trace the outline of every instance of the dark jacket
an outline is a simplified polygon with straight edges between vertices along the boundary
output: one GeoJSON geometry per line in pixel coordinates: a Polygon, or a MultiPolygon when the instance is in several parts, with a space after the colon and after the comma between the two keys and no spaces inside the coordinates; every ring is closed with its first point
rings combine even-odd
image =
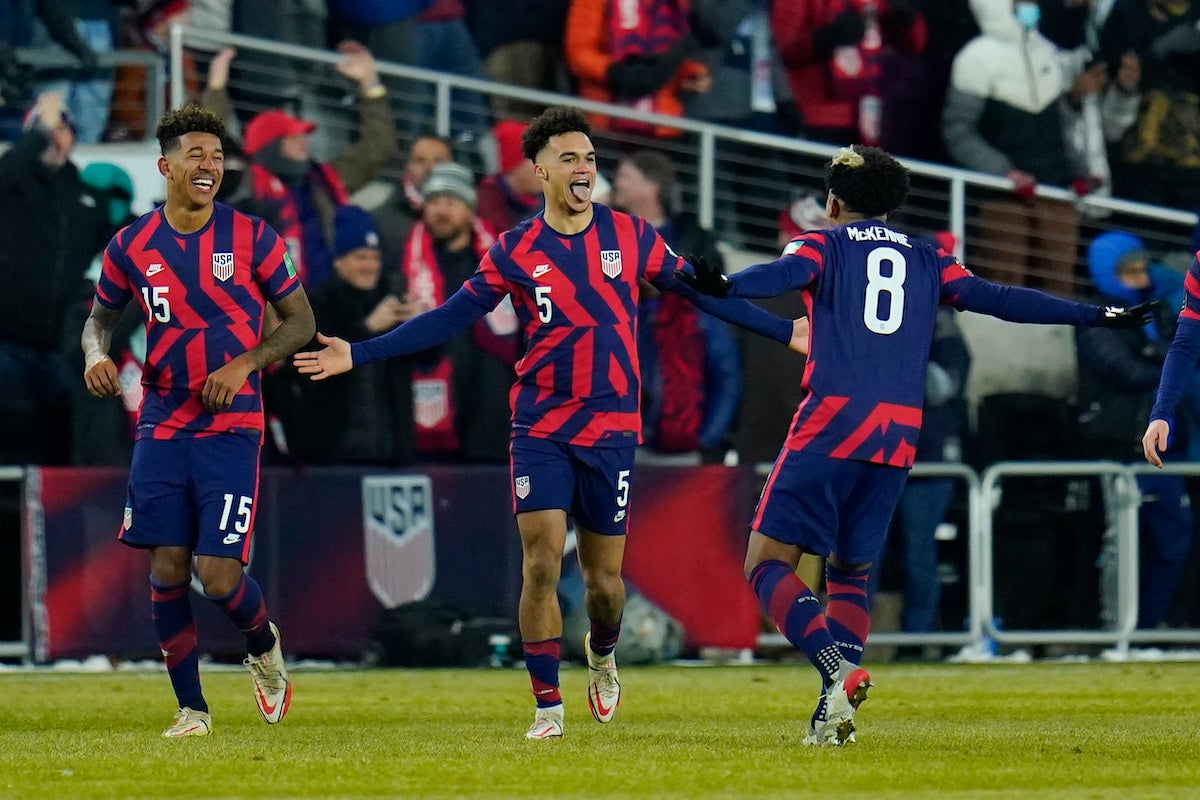
{"type": "Polygon", "coordinates": [[[83,276],[94,256],[106,246],[109,232],[107,217],[88,187],[82,183],[77,168],[70,162],[57,169],[48,168],[39,158],[50,142],[44,133],[32,129],[0,158],[0,286],[0,339],[57,352],[62,339],[65,317],[71,305],[91,290],[83,276]]]}
{"type": "MultiPolygon", "coordinates": [[[[299,401],[289,414],[288,445],[294,457],[302,462],[322,464],[371,464],[400,466],[412,463],[414,456],[411,374],[410,362],[404,359],[390,359],[360,366],[347,373],[317,382],[294,376],[299,401]]],[[[367,292],[352,287],[335,274],[309,296],[319,331],[351,341],[359,341],[375,335],[366,329],[365,319],[390,290],[385,284],[367,292]]]]}

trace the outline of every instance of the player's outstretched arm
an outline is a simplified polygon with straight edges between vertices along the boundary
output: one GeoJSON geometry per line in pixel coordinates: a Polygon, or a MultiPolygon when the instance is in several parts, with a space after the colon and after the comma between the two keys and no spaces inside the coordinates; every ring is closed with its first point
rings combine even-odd
{"type": "Polygon", "coordinates": [[[312,380],[319,380],[350,371],[354,366],[349,342],[337,337],[331,337],[318,332],[316,336],[317,341],[325,346],[322,350],[298,352],[293,357],[293,363],[299,373],[309,375],[312,380]]]}
{"type": "Polygon", "coordinates": [[[323,350],[296,354],[292,361],[299,372],[316,381],[346,371],[354,366],[395,357],[422,352],[443,343],[484,316],[493,307],[485,304],[489,301],[461,288],[440,306],[417,316],[381,335],[351,344],[335,337],[318,336],[318,341],[328,346],[323,350]]]}
{"type": "Polygon", "coordinates": [[[1168,423],[1160,418],[1151,421],[1142,438],[1143,453],[1146,460],[1151,464],[1159,468],[1163,465],[1161,455],[1167,448],[1170,429],[1168,423]]]}
{"type": "Polygon", "coordinates": [[[793,321],[779,317],[755,305],[747,300],[727,297],[719,298],[699,293],[690,284],[678,279],[684,272],[678,272],[665,282],[656,282],[658,287],[678,294],[688,300],[699,309],[715,317],[791,347],[794,333],[793,321]]]}
{"type": "Polygon", "coordinates": [[[120,395],[120,391],[117,368],[108,353],[111,345],[111,336],[120,316],[120,310],[107,308],[98,299],[94,299],[91,312],[85,322],[81,336],[81,346],[85,355],[84,380],[89,393],[97,397],[112,397],[120,395]]]}

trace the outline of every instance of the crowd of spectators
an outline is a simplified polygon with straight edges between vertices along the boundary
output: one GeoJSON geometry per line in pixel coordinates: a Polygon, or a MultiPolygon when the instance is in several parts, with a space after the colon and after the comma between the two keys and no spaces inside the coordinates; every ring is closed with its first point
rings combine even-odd
{"type": "MultiPolygon", "coordinates": [[[[92,285],[89,270],[107,238],[129,220],[130,178],[111,164],[81,174],[69,160],[74,144],[145,138],[128,101],[148,91],[144,68],[101,67],[103,53],[118,48],[166,50],[166,27],[175,22],[336,51],[356,134],[330,153],[322,121],[303,114],[305,85],[294,61],[272,53],[188,50],[184,63],[187,89],[232,123],[222,200],[266,219],[286,240],[324,333],[355,340],[383,332],[446,299],[500,233],[541,211],[540,187],[520,146],[520,131],[542,105],[454,90],[449,134],[433,133],[433,119],[396,125],[395,101],[376,70],[378,61],[395,62],[766,133],[832,143],[880,145],[898,156],[954,165],[1000,177],[1010,186],[978,198],[967,243],[969,264],[987,277],[1070,295],[1088,284],[1111,301],[1129,253],[1109,258],[1105,272],[1077,256],[1111,240],[1084,241],[1078,204],[1037,196],[1038,185],[1200,211],[1200,2],[1165,0],[407,0],[90,0],[86,2],[0,1],[0,137],[11,141],[0,165],[0,295],[1,463],[125,463],[144,347],[135,324],[117,330],[124,403],[104,409],[79,397],[76,338],[92,285]],[[27,47],[61,48],[61,66],[35,70],[18,57],[27,47]],[[257,79],[232,84],[233,70],[257,79]]],[[[513,310],[503,306],[443,349],[314,385],[280,364],[265,375],[271,458],[295,462],[386,465],[506,462],[507,401],[520,335],[513,310]]],[[[678,463],[729,460],[741,412],[743,352],[726,326],[673,299],[648,292],[640,308],[647,457],[678,463]]],[[[610,205],[646,218],[675,249],[721,263],[723,233],[703,230],[683,200],[682,131],[613,115],[593,118],[598,133],[637,143],[614,155],[610,205]]],[[[747,237],[774,243],[823,224],[823,198],[808,188],[760,206],[773,158],[733,141],[724,156],[743,166],[717,178],[717,196],[731,198],[747,237]]],[[[1091,377],[1157,373],[1165,331],[1128,345],[1139,365],[1080,369],[1081,393],[1104,391],[1091,377]]],[[[1119,343],[1080,340],[1079,363],[1108,365],[1119,343]]],[[[945,507],[946,483],[926,483],[939,497],[912,505],[945,507]]],[[[911,526],[922,542],[939,513],[911,526]]],[[[1181,273],[1155,262],[1177,291],[1181,273]]],[[[432,98],[405,97],[404,103],[432,108],[432,98]]]]}

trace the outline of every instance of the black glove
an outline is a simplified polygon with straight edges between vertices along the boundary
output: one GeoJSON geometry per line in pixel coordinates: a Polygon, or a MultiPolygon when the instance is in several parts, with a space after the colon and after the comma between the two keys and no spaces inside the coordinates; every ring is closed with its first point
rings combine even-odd
{"type": "Polygon", "coordinates": [[[694,275],[685,271],[679,271],[675,274],[681,281],[699,293],[715,297],[724,297],[729,294],[731,287],[730,280],[717,265],[711,264],[704,255],[697,256],[684,256],[685,260],[691,265],[694,271],[694,275]]]}
{"type": "Polygon", "coordinates": [[[1159,299],[1138,304],[1130,307],[1112,306],[1105,306],[1098,309],[1096,317],[1095,325],[1100,327],[1119,328],[1133,328],[1140,327],[1153,321],[1154,317],[1154,311],[1164,303],[1159,299]]]}
{"type": "Polygon", "coordinates": [[[831,23],[814,31],[813,36],[814,49],[827,59],[835,47],[855,45],[861,42],[866,30],[865,22],[862,16],[855,11],[848,9],[839,14],[831,23]]]}

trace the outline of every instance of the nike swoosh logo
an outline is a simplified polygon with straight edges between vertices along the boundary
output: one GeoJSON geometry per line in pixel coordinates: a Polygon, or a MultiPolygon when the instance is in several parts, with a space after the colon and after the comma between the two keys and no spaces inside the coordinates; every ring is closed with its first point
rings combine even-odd
{"type": "Polygon", "coordinates": [[[145,274],[148,277],[155,275],[163,270],[162,264],[152,264],[147,270],[145,274]]]}
{"type": "Polygon", "coordinates": [[[543,264],[544,265],[539,265],[533,270],[532,275],[533,278],[537,278],[547,273],[551,269],[549,265],[543,264]]]}
{"type": "Polygon", "coordinates": [[[277,705],[271,705],[263,694],[260,688],[256,686],[256,690],[259,700],[259,704],[265,714],[269,715],[274,713],[277,705]]]}
{"type": "Polygon", "coordinates": [[[600,716],[608,716],[611,712],[611,708],[606,708],[602,703],[598,691],[593,693],[593,700],[600,716]]]}
{"type": "Polygon", "coordinates": [[[230,545],[238,543],[242,538],[239,534],[228,534],[223,538],[222,543],[226,545],[230,545]]]}

